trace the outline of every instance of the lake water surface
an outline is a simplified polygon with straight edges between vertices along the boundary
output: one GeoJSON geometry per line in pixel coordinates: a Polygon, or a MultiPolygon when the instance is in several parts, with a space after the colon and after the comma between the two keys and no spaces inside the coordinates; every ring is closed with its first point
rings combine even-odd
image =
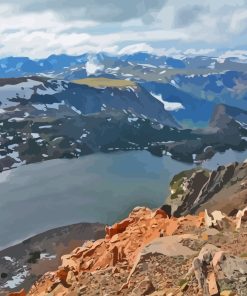
{"type": "MultiPolygon", "coordinates": [[[[138,151],[134,152],[121,152],[109,154],[96,154],[76,159],[59,159],[23,166],[0,174],[0,249],[38,233],[59,226],[80,222],[100,222],[110,224],[126,216],[133,207],[138,206],[158,207],[162,204],[169,193],[169,183],[173,175],[183,170],[189,169],[196,165],[187,164],[173,160],[169,157],[158,158],[145,151],[138,151]]],[[[210,169],[216,168],[218,164],[225,164],[235,161],[244,161],[247,157],[247,152],[239,153],[230,150],[222,154],[218,154],[210,160],[205,162],[203,166],[210,169]]]]}

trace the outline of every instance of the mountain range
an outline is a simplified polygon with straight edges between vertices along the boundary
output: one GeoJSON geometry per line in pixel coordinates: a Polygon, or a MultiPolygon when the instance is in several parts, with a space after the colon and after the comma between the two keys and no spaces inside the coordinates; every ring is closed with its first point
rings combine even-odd
{"type": "Polygon", "coordinates": [[[1,170],[12,168],[23,164],[63,157],[70,158],[93,153],[98,151],[109,152],[120,150],[148,150],[155,155],[160,156],[164,154],[169,155],[176,159],[190,162],[203,160],[213,156],[218,151],[223,151],[230,148],[241,151],[247,148],[246,136],[247,112],[237,108],[224,105],[216,105],[214,113],[207,128],[199,129],[185,129],[180,126],[169,112],[165,110],[162,103],[135,82],[130,81],[102,78],[88,78],[72,82],[41,77],[25,77],[0,80],[1,123],[0,128],[1,137],[0,146],[0,160],[1,170]]]}
{"type": "Polygon", "coordinates": [[[103,53],[95,54],[84,54],[79,56],[57,55],[52,55],[47,58],[38,60],[32,60],[28,58],[16,57],[12,57],[0,59],[0,77],[5,78],[19,77],[36,75],[69,81],[77,80],[89,77],[99,77],[112,78],[137,82],[162,101],[164,102],[164,106],[169,110],[177,121],[187,127],[192,127],[196,124],[198,127],[206,126],[210,118],[213,109],[216,104],[226,104],[235,107],[246,109],[246,79],[247,63],[241,59],[202,56],[174,58],[165,56],[159,56],[147,53],[141,52],[136,54],[112,56],[103,53]],[[205,112],[200,112],[202,107],[205,112]]]}

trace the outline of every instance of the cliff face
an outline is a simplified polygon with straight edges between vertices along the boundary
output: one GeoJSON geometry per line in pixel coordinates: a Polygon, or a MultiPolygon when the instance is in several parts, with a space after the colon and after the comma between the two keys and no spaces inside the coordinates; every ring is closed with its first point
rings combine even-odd
{"type": "Polygon", "coordinates": [[[170,214],[177,216],[185,215],[189,213],[197,213],[202,210],[207,209],[211,211],[215,209],[221,210],[227,214],[233,213],[245,206],[247,199],[247,162],[241,164],[235,163],[225,166],[219,166],[217,170],[211,171],[203,170],[199,169],[186,171],[179,174],[174,177],[171,183],[171,194],[166,201],[165,209],[170,209],[170,214]]]}

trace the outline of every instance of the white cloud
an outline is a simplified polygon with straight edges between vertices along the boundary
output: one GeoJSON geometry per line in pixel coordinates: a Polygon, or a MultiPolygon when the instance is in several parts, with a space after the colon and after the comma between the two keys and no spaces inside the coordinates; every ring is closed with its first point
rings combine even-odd
{"type": "Polygon", "coordinates": [[[139,44],[134,44],[127,46],[123,48],[119,51],[119,55],[132,54],[139,52],[143,52],[152,53],[154,52],[154,50],[151,46],[146,43],[137,43],[139,44]]]}
{"type": "Polygon", "coordinates": [[[215,50],[214,48],[196,49],[190,48],[190,49],[185,50],[184,53],[185,55],[192,56],[202,56],[210,54],[216,51],[215,50]]]}
{"type": "Polygon", "coordinates": [[[165,49],[167,48],[161,49],[153,48],[153,47],[146,43],[136,43],[138,44],[133,44],[125,47],[120,50],[119,50],[118,54],[120,55],[129,54],[133,54],[139,52],[145,52],[150,54],[154,54],[160,56],[168,56],[176,58],[182,58],[186,56],[205,56],[216,52],[214,48],[206,48],[198,49],[190,48],[184,51],[175,48],[171,48],[165,49]]]}
{"type": "Polygon", "coordinates": [[[227,58],[236,58],[243,61],[247,61],[247,50],[229,50],[231,51],[227,51],[218,57],[220,58],[218,59],[223,59],[223,60],[227,58]]]}
{"type": "Polygon", "coordinates": [[[247,9],[245,10],[241,10],[235,11],[232,17],[230,24],[230,31],[233,33],[240,33],[247,29],[247,9]]]}
{"type": "Polygon", "coordinates": [[[88,60],[85,65],[87,74],[89,77],[89,75],[93,75],[100,71],[102,71],[104,69],[104,65],[100,64],[96,58],[97,57],[89,57],[88,60]]]}
{"type": "MultiPolygon", "coordinates": [[[[152,7],[147,0],[142,0],[142,5],[138,6],[138,11],[132,13],[130,17],[124,14],[122,22],[118,22],[117,18],[106,18],[112,6],[116,7],[114,0],[106,1],[104,7],[97,7],[101,16],[96,18],[95,3],[88,1],[85,7],[91,14],[86,18],[78,17],[67,19],[62,17],[68,5],[64,3],[58,10],[54,9],[57,5],[55,0],[38,0],[34,2],[30,0],[19,1],[15,0],[10,1],[2,0],[0,4],[0,32],[1,36],[0,43],[0,56],[28,56],[32,58],[46,57],[51,54],[57,54],[64,53],[76,55],[89,51],[90,52],[108,51],[115,54],[120,48],[120,53],[142,51],[179,56],[188,55],[204,55],[213,53],[213,48],[235,48],[245,45],[242,36],[247,28],[247,15],[246,0],[234,0],[230,1],[222,0],[215,1],[205,0],[198,4],[198,0],[190,0],[178,1],[168,0],[164,1],[154,0],[156,4],[152,7]],[[191,15],[188,7],[192,7],[193,18],[183,26],[176,27],[175,19],[187,6],[186,15],[191,15]],[[150,46],[157,48],[167,48],[160,50],[154,49],[150,46]],[[184,48],[183,52],[177,48],[184,48]],[[148,6],[143,6],[144,1],[148,6]],[[204,47],[207,49],[199,49],[204,47]]],[[[73,13],[73,5],[84,13],[83,1],[73,0],[68,13],[73,13]]],[[[121,2],[118,13],[127,11],[128,6],[121,2]]]]}

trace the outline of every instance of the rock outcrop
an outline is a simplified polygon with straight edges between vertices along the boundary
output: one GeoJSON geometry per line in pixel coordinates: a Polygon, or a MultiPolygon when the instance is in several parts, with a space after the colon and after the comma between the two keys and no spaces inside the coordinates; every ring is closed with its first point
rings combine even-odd
{"type": "Polygon", "coordinates": [[[245,254],[247,239],[246,233],[247,224],[244,218],[239,226],[239,215],[230,217],[221,212],[202,212],[196,215],[188,215],[181,217],[170,217],[161,209],[154,211],[147,208],[139,207],[134,209],[126,219],[106,228],[105,238],[94,241],[88,241],[81,247],[75,249],[69,254],[62,256],[62,264],[56,271],[47,273],[35,283],[27,294],[28,296],[87,295],[91,296],[100,295],[130,295],[135,296],[150,295],[154,296],[169,295],[196,295],[200,296],[219,295],[247,295],[247,259],[245,254]],[[238,225],[238,232],[234,231],[238,225]],[[226,224],[221,222],[227,220],[226,224]]]}
{"type": "Polygon", "coordinates": [[[219,166],[217,170],[211,171],[200,169],[196,169],[183,172],[174,177],[171,183],[171,194],[166,201],[166,208],[170,207],[172,216],[181,216],[190,213],[197,213],[200,211],[207,209],[211,211],[218,209],[229,215],[236,212],[245,206],[247,199],[247,161],[241,164],[235,163],[225,166],[219,166]]]}

